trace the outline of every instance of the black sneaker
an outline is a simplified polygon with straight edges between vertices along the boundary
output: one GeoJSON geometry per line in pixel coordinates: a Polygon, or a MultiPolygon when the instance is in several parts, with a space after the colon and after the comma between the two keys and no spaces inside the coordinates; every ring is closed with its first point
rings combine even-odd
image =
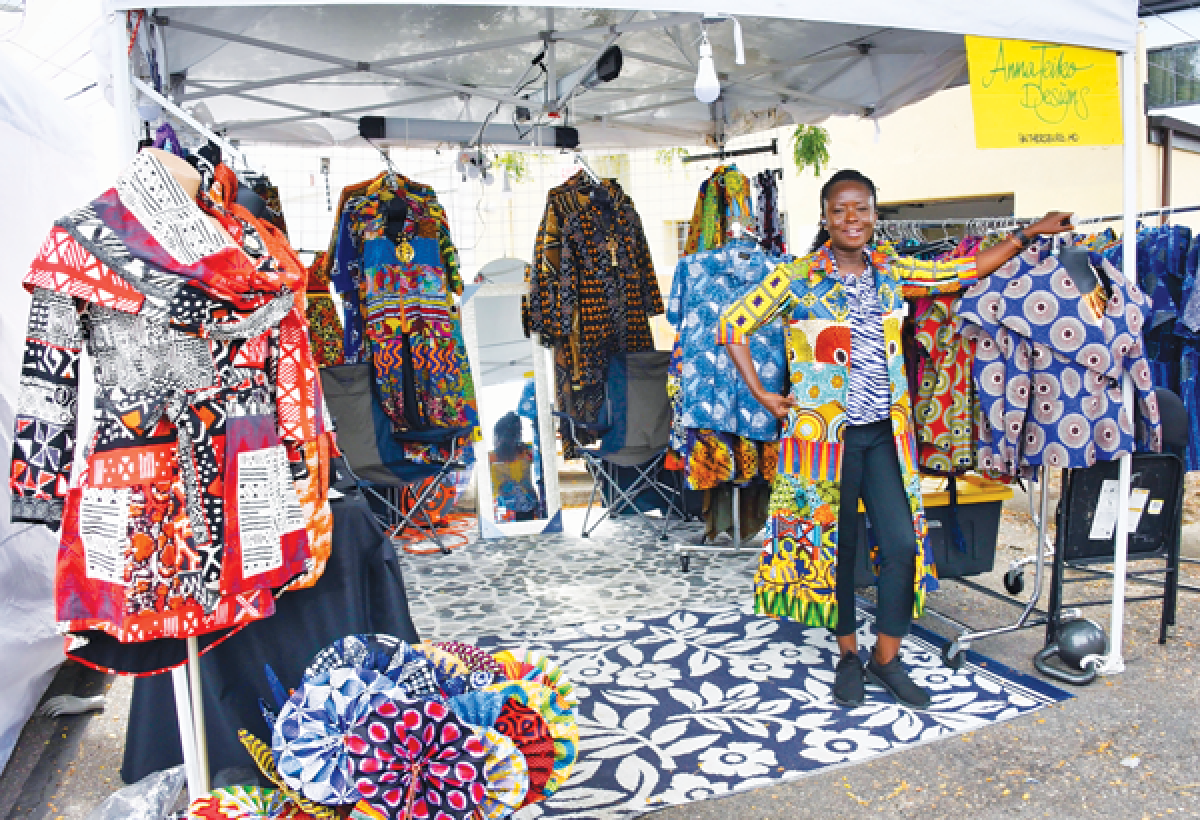
{"type": "Polygon", "coordinates": [[[863,664],[857,652],[844,654],[836,666],[836,677],[833,689],[833,696],[836,703],[842,707],[855,708],[863,705],[865,694],[865,681],[863,664]]]}
{"type": "Polygon", "coordinates": [[[886,664],[878,664],[873,651],[865,669],[867,679],[885,689],[899,703],[913,709],[924,710],[929,708],[931,700],[927,692],[914,683],[897,655],[886,664]]]}

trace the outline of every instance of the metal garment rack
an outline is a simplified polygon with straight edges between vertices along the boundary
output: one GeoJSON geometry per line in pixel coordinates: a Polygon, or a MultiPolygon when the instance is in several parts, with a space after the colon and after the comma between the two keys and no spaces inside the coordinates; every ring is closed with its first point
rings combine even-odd
{"type": "MultiPolygon", "coordinates": [[[[1035,222],[1037,218],[997,217],[983,218],[950,218],[942,220],[878,220],[875,224],[877,230],[891,231],[944,229],[952,227],[978,228],[980,233],[987,233],[1018,228],[1035,222]]],[[[1200,211],[1200,204],[1180,206],[1171,206],[1137,212],[1138,219],[1200,211]]],[[[1077,226],[1119,221],[1125,219],[1121,213],[1074,219],[1072,224],[1077,226]]]]}
{"type": "MultiPolygon", "coordinates": [[[[998,627],[980,630],[974,630],[967,624],[930,607],[925,608],[926,614],[947,624],[960,633],[942,649],[942,660],[949,667],[956,670],[962,668],[966,660],[966,653],[975,641],[1017,631],[1046,625],[1049,621],[1049,614],[1037,606],[1041,596],[1047,551],[1054,548],[1053,542],[1047,539],[1047,519],[1049,508],[1049,482],[1045,467],[1038,469],[1039,508],[1035,514],[1033,494],[1029,494],[1030,513],[1037,529],[1037,543],[1036,556],[1033,561],[1035,565],[1035,577],[1028,601],[1023,605],[1019,602],[975,581],[965,578],[949,579],[967,588],[1009,605],[1023,608],[1021,614],[1013,623],[998,627]]],[[[1063,610],[1063,616],[1078,617],[1082,612],[1075,610],[1063,610]]]]}

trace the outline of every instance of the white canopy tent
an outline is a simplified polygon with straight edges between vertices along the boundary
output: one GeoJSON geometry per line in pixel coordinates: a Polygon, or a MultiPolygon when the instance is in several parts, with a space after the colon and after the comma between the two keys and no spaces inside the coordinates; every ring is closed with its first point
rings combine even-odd
{"type": "MultiPolygon", "coordinates": [[[[467,5],[366,2],[321,4],[294,0],[264,6],[242,0],[162,0],[141,21],[153,21],[139,36],[153,39],[162,91],[204,125],[231,139],[329,144],[358,138],[359,116],[388,116],[387,141],[419,145],[455,143],[444,135],[468,122],[481,128],[494,112],[483,144],[497,140],[495,126],[504,129],[506,144],[518,143],[529,125],[572,125],[585,148],[710,142],[721,147],[726,138],[792,122],[813,123],[837,114],[875,119],[967,79],[963,34],[1054,42],[1120,51],[1124,159],[1122,181],[1126,233],[1133,232],[1137,205],[1136,0],[1013,0],[1003,3],[872,0],[835,4],[822,0],[744,0],[734,9],[697,10],[689,0],[657,0],[652,12],[629,0],[607,0],[607,9],[582,9],[559,1],[524,7],[484,2],[467,5]],[[699,103],[693,92],[702,19],[706,20],[724,93],[714,105],[699,103]],[[589,88],[574,82],[614,43],[623,51],[623,66],[618,79],[589,88]],[[736,65],[731,11],[737,15],[745,45],[745,65],[736,65]],[[529,120],[514,121],[518,107],[529,109],[529,120]],[[544,51],[539,69],[530,65],[544,51]]],[[[125,11],[145,11],[136,0],[111,0],[108,22],[120,145],[131,153],[136,140],[138,92],[131,81],[125,11]]],[[[1114,600],[1109,652],[1101,665],[1105,674],[1120,673],[1128,509],[1121,503],[1118,512],[1114,600]]],[[[1121,497],[1129,497],[1130,458],[1121,463],[1121,497]]],[[[1134,243],[1125,243],[1125,271],[1133,272],[1136,264],[1134,243]]],[[[532,147],[546,132],[535,128],[523,140],[532,147]]]]}
{"type": "MultiPolygon", "coordinates": [[[[480,122],[499,103],[494,122],[510,127],[516,106],[529,108],[533,122],[574,125],[585,147],[693,142],[702,134],[713,141],[788,122],[816,123],[834,114],[879,118],[940,89],[967,81],[963,33],[1067,43],[1121,51],[1133,50],[1137,8],[1132,0],[966,4],[943,0],[917,3],[865,2],[836,7],[826,2],[750,2],[704,15],[687,2],[661,2],[650,12],[631,2],[609,2],[606,9],[579,9],[570,4],[503,5],[288,3],[266,6],[232,0],[202,4],[173,0],[157,4],[152,17],[160,81],[185,108],[202,104],[196,115],[232,138],[319,143],[356,138],[359,116],[379,115],[412,121],[389,138],[424,144],[442,142],[444,129],[426,127],[429,122],[480,122]],[[735,11],[745,41],[745,65],[735,65],[734,26],[727,22],[707,25],[724,94],[712,107],[696,100],[693,91],[702,18],[719,19],[735,11]],[[571,99],[571,73],[594,62],[613,43],[625,57],[619,79],[588,89],[576,85],[571,99]],[[543,104],[526,99],[544,87],[553,89],[543,104]],[[526,72],[543,51],[542,69],[526,72]]],[[[117,0],[116,10],[142,8],[135,2],[117,0]]]]}

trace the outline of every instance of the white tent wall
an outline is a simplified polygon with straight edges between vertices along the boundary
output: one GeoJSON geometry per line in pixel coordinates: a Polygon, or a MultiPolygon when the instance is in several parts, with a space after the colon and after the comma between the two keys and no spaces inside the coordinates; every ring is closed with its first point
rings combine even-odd
{"type": "MultiPolygon", "coordinates": [[[[20,284],[54,219],[94,197],[99,192],[90,141],[80,138],[81,120],[44,83],[0,54],[0,175],[9,194],[0,199],[0,312],[0,429],[0,458],[5,476],[9,471],[21,362],[30,297],[20,284]]],[[[4,670],[0,704],[0,769],[6,764],[24,724],[63,659],[62,638],[56,634],[53,603],[54,564],[58,537],[43,526],[9,523],[9,492],[0,508],[0,669],[4,670]]]]}

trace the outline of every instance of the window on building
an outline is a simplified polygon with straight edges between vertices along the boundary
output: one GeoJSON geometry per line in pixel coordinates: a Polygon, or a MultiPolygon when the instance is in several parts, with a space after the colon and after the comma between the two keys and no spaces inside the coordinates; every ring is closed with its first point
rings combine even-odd
{"type": "Polygon", "coordinates": [[[1191,43],[1148,51],[1147,106],[1152,109],[1200,102],[1200,43],[1191,43]]]}
{"type": "Polygon", "coordinates": [[[677,221],[673,223],[674,230],[673,234],[674,238],[674,249],[677,259],[682,258],[685,254],[685,249],[690,223],[689,221],[677,221]]]}

